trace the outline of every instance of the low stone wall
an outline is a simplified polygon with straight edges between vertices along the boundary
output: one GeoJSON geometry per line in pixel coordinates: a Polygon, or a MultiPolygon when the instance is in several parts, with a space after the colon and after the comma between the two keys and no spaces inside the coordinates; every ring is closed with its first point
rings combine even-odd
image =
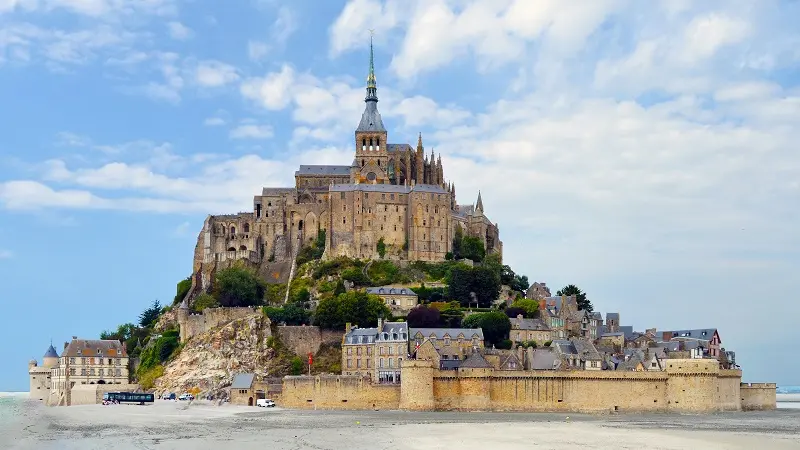
{"type": "Polygon", "coordinates": [[[741,399],[741,405],[742,409],[747,411],[752,410],[771,410],[776,409],[776,383],[741,383],[740,387],[741,399]]]}
{"type": "Polygon", "coordinates": [[[191,314],[187,316],[178,315],[178,320],[180,328],[180,336],[181,342],[186,342],[194,336],[205,333],[220,326],[235,320],[241,319],[253,314],[262,314],[257,309],[249,307],[235,307],[231,308],[222,307],[218,308],[209,308],[198,314],[191,314]]]}
{"type": "Polygon", "coordinates": [[[392,410],[399,409],[400,395],[400,385],[382,385],[370,383],[368,379],[355,376],[322,376],[314,377],[302,376],[293,376],[285,377],[283,381],[283,387],[280,397],[280,406],[289,408],[306,409],[340,409],[363,410],[373,409],[392,410]]]}
{"type": "Polygon", "coordinates": [[[72,388],[71,393],[71,406],[97,404],[102,403],[104,393],[113,392],[134,392],[140,389],[139,384],[112,384],[98,385],[77,385],[72,388]]]}

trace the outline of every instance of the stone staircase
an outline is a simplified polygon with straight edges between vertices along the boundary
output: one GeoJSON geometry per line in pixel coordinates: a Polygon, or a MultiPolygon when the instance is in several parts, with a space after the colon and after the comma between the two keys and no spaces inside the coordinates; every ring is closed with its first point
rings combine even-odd
{"type": "Polygon", "coordinates": [[[288,303],[289,296],[291,283],[293,279],[296,269],[296,259],[299,251],[302,246],[302,235],[303,234],[299,233],[296,239],[292,244],[291,257],[291,266],[287,283],[287,286],[285,294],[284,304],[288,303]]]}

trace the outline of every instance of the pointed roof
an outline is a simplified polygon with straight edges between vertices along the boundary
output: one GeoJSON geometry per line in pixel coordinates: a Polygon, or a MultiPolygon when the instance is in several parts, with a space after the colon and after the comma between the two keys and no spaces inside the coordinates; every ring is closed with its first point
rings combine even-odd
{"type": "Polygon", "coordinates": [[[479,352],[475,351],[458,367],[463,368],[493,368],[492,366],[479,352]]]}
{"type": "Polygon", "coordinates": [[[421,132],[420,131],[418,138],[417,148],[419,149],[423,148],[421,132]]]}
{"type": "Polygon", "coordinates": [[[479,191],[476,205],[475,210],[478,211],[483,211],[483,206],[482,199],[480,191],[479,191]]]}
{"type": "Polygon", "coordinates": [[[59,356],[56,350],[52,344],[51,342],[51,344],[44,355],[44,358],[58,358],[59,356]]]}
{"type": "Polygon", "coordinates": [[[365,100],[366,106],[356,132],[387,132],[377,109],[378,96],[377,98],[377,85],[374,70],[374,57],[372,37],[370,38],[370,58],[369,71],[367,79],[367,94],[365,100]]]}

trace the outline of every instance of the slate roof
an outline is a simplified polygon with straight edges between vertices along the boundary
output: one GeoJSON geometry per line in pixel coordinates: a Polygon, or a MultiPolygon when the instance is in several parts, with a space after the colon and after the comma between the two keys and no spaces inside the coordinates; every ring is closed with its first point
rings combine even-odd
{"type": "Polygon", "coordinates": [[[606,319],[609,320],[615,320],[619,321],[619,313],[607,313],[606,315],[606,319]]]}
{"type": "Polygon", "coordinates": [[[381,333],[398,333],[396,334],[404,333],[408,336],[408,322],[384,322],[382,327],[381,333]]]}
{"type": "Polygon", "coordinates": [[[58,358],[59,356],[55,348],[54,348],[52,344],[51,344],[47,350],[43,357],[46,358],[58,358]]]}
{"type": "Polygon", "coordinates": [[[590,317],[595,320],[599,320],[602,321],[603,319],[602,313],[595,311],[596,312],[592,312],[590,317]]]}
{"type": "Polygon", "coordinates": [[[492,365],[478,352],[473,352],[467,359],[462,362],[459,368],[492,368],[492,365]]]}
{"type": "Polygon", "coordinates": [[[531,362],[531,370],[553,370],[557,368],[557,363],[559,360],[556,354],[552,350],[546,349],[535,349],[533,352],[533,356],[531,362]]]}
{"type": "Polygon", "coordinates": [[[667,342],[656,342],[656,346],[659,348],[665,349],[667,351],[679,351],[680,347],[680,342],[676,341],[671,341],[667,342]]]}
{"type": "Polygon", "coordinates": [[[446,334],[450,336],[451,339],[455,339],[462,333],[465,339],[472,339],[473,335],[477,335],[479,339],[484,340],[482,329],[478,328],[471,329],[461,328],[413,328],[409,330],[411,338],[416,338],[417,334],[421,334],[423,338],[428,338],[433,334],[438,339],[443,339],[446,334]]]}
{"type": "Polygon", "coordinates": [[[111,356],[128,356],[122,344],[119,340],[95,340],[73,339],[68,345],[66,349],[62,352],[61,357],[102,356],[106,357],[111,356]]]}
{"type": "Polygon", "coordinates": [[[513,329],[538,331],[550,331],[550,328],[540,319],[536,319],[524,318],[520,319],[515,317],[510,319],[513,329]]]}
{"type": "Polygon", "coordinates": [[[609,337],[620,336],[624,336],[624,332],[606,332],[602,334],[601,333],[601,337],[609,337]]]}
{"type": "Polygon", "coordinates": [[[366,106],[358,126],[355,132],[387,132],[382,121],[381,116],[377,108],[377,101],[367,101],[366,106]]]}
{"type": "Polygon", "coordinates": [[[671,333],[675,337],[686,337],[696,339],[708,340],[710,341],[715,333],[717,332],[717,328],[710,328],[706,329],[677,330],[673,331],[665,331],[659,332],[663,335],[667,333],[671,333]]]}
{"type": "Polygon", "coordinates": [[[591,342],[591,341],[584,339],[574,338],[571,342],[576,351],[576,354],[580,356],[582,360],[587,361],[601,361],[602,357],[591,342]]]}
{"type": "Polygon", "coordinates": [[[634,333],[633,328],[632,326],[620,326],[619,328],[621,332],[623,332],[625,336],[626,341],[627,340],[631,339],[634,333]]]}
{"type": "Polygon", "coordinates": [[[378,328],[353,328],[350,332],[345,335],[345,344],[364,344],[373,343],[376,339],[378,335],[378,328]]]}
{"type": "Polygon", "coordinates": [[[317,175],[324,176],[350,176],[350,166],[334,165],[301,165],[294,175],[317,175]]]}
{"type": "Polygon", "coordinates": [[[231,385],[231,389],[251,389],[255,375],[256,374],[250,373],[240,373],[236,374],[231,385]]]}
{"type": "Polygon", "coordinates": [[[395,152],[412,151],[412,147],[408,144],[387,144],[387,152],[395,152]]]}
{"type": "Polygon", "coordinates": [[[366,289],[366,292],[370,294],[381,295],[411,295],[416,296],[416,293],[410,289],[406,288],[382,287],[370,287],[366,289]]]}
{"type": "Polygon", "coordinates": [[[616,370],[621,371],[634,371],[639,363],[645,366],[643,362],[638,356],[632,356],[628,359],[626,361],[622,361],[617,365],[616,370]]]}
{"type": "Polygon", "coordinates": [[[262,190],[262,196],[273,196],[287,194],[291,194],[297,191],[295,188],[277,187],[263,187],[262,190]]]}
{"type": "Polygon", "coordinates": [[[335,184],[330,187],[330,192],[356,192],[354,191],[371,192],[402,193],[406,194],[414,192],[420,192],[444,194],[449,194],[445,189],[437,185],[417,184],[414,186],[384,184],[369,184],[365,183],[353,184],[335,184]]]}

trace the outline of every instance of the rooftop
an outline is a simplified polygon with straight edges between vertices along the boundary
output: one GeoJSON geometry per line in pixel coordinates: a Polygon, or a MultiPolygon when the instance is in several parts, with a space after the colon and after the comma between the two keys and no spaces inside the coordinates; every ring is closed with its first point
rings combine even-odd
{"type": "Polygon", "coordinates": [[[412,295],[416,296],[416,293],[410,289],[406,288],[382,287],[370,287],[366,289],[366,292],[370,294],[381,295],[412,295]]]}
{"type": "Polygon", "coordinates": [[[349,176],[350,174],[350,166],[334,165],[301,165],[294,175],[317,175],[324,176],[322,175],[349,176]]]}
{"type": "Polygon", "coordinates": [[[97,356],[128,356],[121,342],[117,340],[87,340],[74,338],[71,342],[69,342],[61,355],[62,357],[97,356]]]}

